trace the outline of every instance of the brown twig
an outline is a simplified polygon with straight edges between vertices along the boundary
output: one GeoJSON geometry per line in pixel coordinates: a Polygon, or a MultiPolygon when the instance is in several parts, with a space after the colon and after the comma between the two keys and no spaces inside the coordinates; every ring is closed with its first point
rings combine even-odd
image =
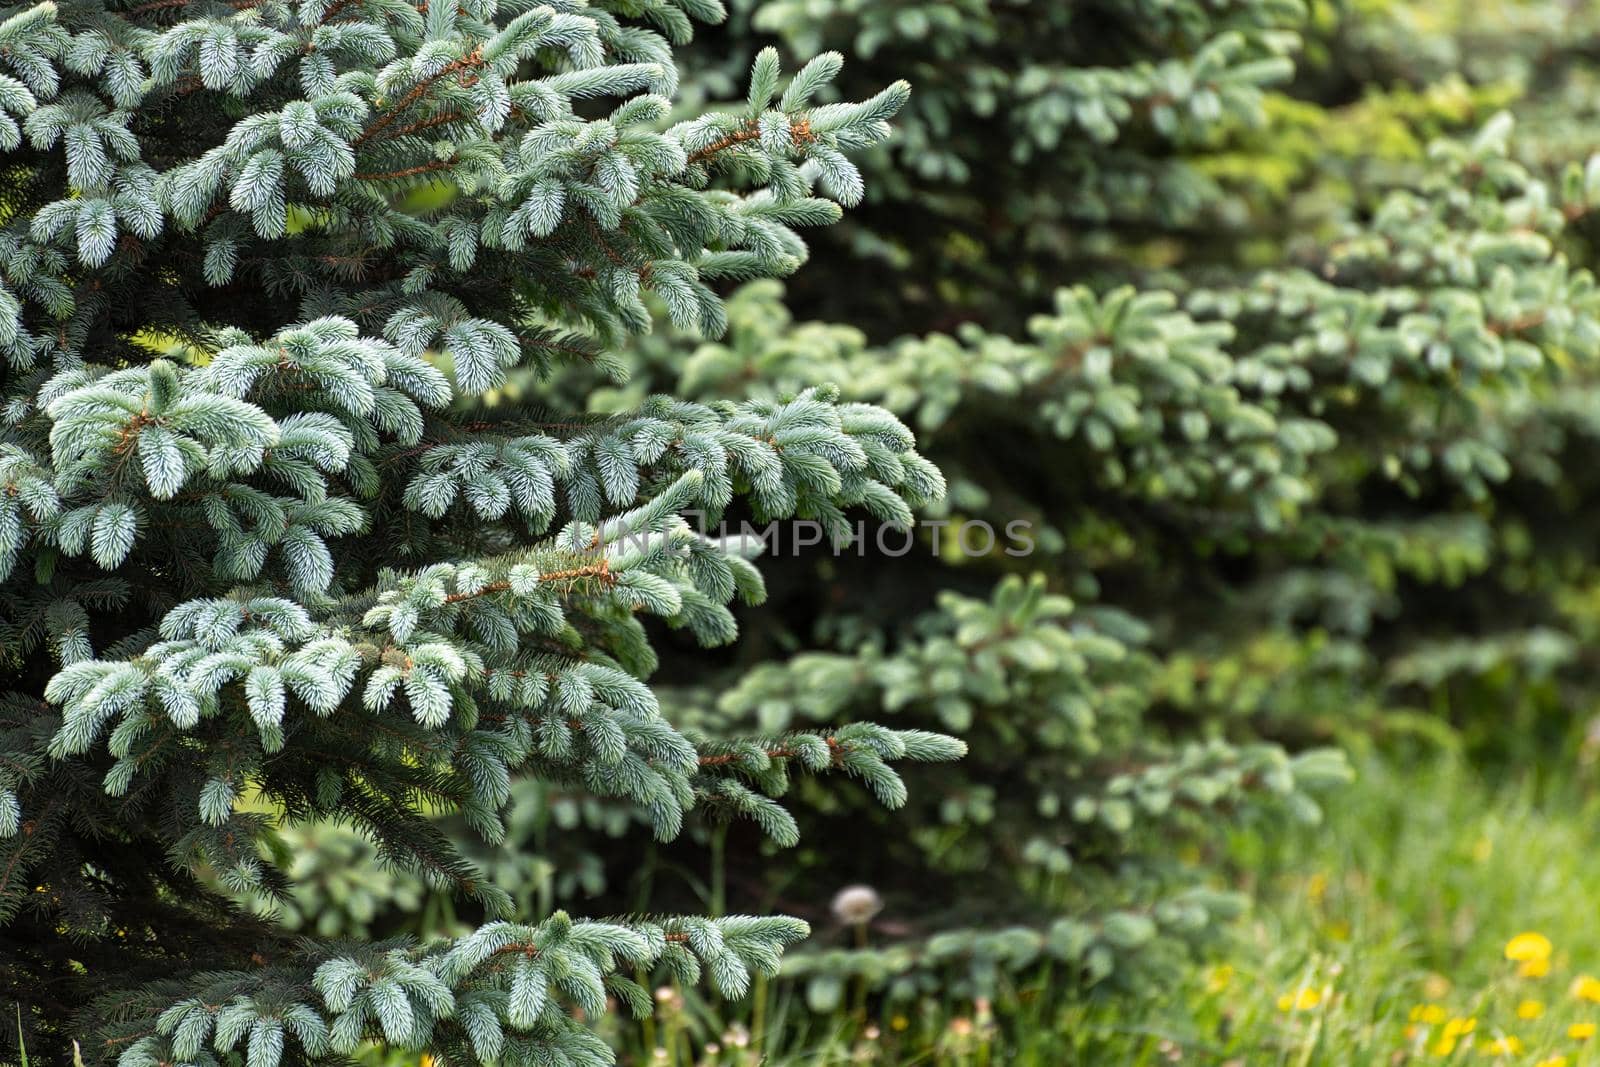
{"type": "Polygon", "coordinates": [[[449,111],[411,123],[395,131],[392,136],[399,137],[452,122],[465,120],[466,116],[456,111],[449,111]]]}
{"type": "Polygon", "coordinates": [[[368,172],[357,173],[351,176],[359,180],[398,180],[455,166],[455,161],[436,160],[428,163],[389,172],[368,172]]]}
{"type": "Polygon", "coordinates": [[[368,140],[389,127],[413,104],[417,102],[437,82],[454,74],[480,67],[483,63],[481,47],[476,47],[466,57],[451,62],[434,75],[419,83],[372,125],[362,132],[352,143],[358,145],[368,140]]]}
{"type": "MultiPolygon", "coordinates": [[[[609,585],[615,584],[616,578],[609,568],[609,558],[602,557],[598,563],[567,569],[541,573],[538,578],[539,582],[573,580],[594,577],[609,585]]],[[[507,581],[496,581],[488,584],[473,592],[449,594],[444,599],[444,603],[457,603],[479,597],[511,590],[511,583],[507,581]]]]}
{"type": "MultiPolygon", "coordinates": [[[[703,162],[727,149],[759,138],[761,134],[759,126],[752,123],[690,154],[687,161],[691,164],[703,162]]],[[[805,144],[815,138],[809,120],[803,118],[792,122],[790,132],[791,140],[797,144],[805,144]]]]}
{"type": "MultiPolygon", "coordinates": [[[[744,758],[744,753],[723,753],[699,757],[698,764],[703,767],[721,766],[736,762],[744,758]]],[[[769,759],[788,759],[800,755],[799,750],[789,747],[764,750],[769,759]]],[[[844,751],[842,746],[835,737],[830,736],[825,739],[836,764],[844,751]]]]}
{"type": "Polygon", "coordinates": [[[351,0],[335,0],[323,14],[319,24],[325,24],[342,12],[344,8],[348,6],[351,0]]]}
{"type": "MultiPolygon", "coordinates": [[[[537,957],[540,951],[537,945],[531,942],[519,943],[504,945],[490,954],[493,956],[519,954],[529,959],[537,957]]],[[[664,933],[664,940],[670,943],[687,943],[689,939],[689,934],[681,932],[664,933]]]]}

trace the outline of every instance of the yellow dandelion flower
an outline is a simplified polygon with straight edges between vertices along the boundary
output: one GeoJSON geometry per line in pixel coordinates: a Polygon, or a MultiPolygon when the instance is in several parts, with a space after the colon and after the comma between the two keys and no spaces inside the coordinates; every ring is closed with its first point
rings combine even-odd
{"type": "Polygon", "coordinates": [[[1277,1007],[1281,1012],[1302,1011],[1313,1009],[1321,1002],[1322,996],[1319,990],[1308,988],[1303,988],[1291,993],[1284,993],[1277,999],[1277,1007]]]}
{"type": "Polygon", "coordinates": [[[1535,1063],[1534,1067],[1568,1067],[1569,1061],[1567,1057],[1563,1055],[1554,1055],[1540,1060],[1535,1063]]]}
{"type": "Polygon", "coordinates": [[[1235,975],[1235,970],[1233,966],[1228,964],[1219,964],[1207,969],[1205,983],[1206,991],[1211,994],[1218,994],[1229,988],[1235,975]]]}
{"type": "Polygon", "coordinates": [[[1529,978],[1540,978],[1548,975],[1550,968],[1550,961],[1546,959],[1535,959],[1524,961],[1519,964],[1517,971],[1518,977],[1529,978]]]}
{"type": "Polygon", "coordinates": [[[1523,1042],[1516,1036],[1507,1034],[1495,1039],[1480,1048],[1481,1054],[1489,1056],[1518,1055],[1524,1050],[1523,1042]]]}
{"type": "Polygon", "coordinates": [[[1414,1006],[1411,1010],[1409,1016],[1411,1021],[1424,1023],[1428,1025],[1437,1025],[1444,1022],[1448,1017],[1448,1013],[1442,1005],[1435,1003],[1425,1003],[1414,1006]]]}
{"type": "Polygon", "coordinates": [[[1544,1004],[1538,1000],[1526,999],[1519,1003],[1516,1009],[1516,1014],[1519,1019],[1526,1020],[1535,1020],[1542,1016],[1545,1010],[1544,1004]]]}
{"type": "Polygon", "coordinates": [[[1319,872],[1312,875],[1307,882],[1307,896],[1314,901],[1319,902],[1324,898],[1328,885],[1328,879],[1326,874],[1319,872]]]}
{"type": "Polygon", "coordinates": [[[1443,1036],[1454,1038],[1471,1034],[1476,1028],[1476,1017],[1452,1017],[1444,1024],[1443,1036]]]}
{"type": "Polygon", "coordinates": [[[1571,1024],[1567,1030],[1567,1037],[1576,1040],[1585,1041],[1595,1036],[1597,1032],[1597,1025],[1591,1021],[1571,1024]]]}
{"type": "Polygon", "coordinates": [[[1552,945],[1548,938],[1536,932],[1523,932],[1513,937],[1505,946],[1505,959],[1522,963],[1531,960],[1548,960],[1552,951],[1552,945]]]}
{"type": "Polygon", "coordinates": [[[1584,974],[1578,976],[1571,985],[1570,990],[1573,996],[1578,999],[1596,1003],[1600,1003],[1600,980],[1590,975],[1584,974]]]}
{"type": "Polygon", "coordinates": [[[1450,1056],[1457,1048],[1457,1038],[1450,1036],[1441,1036],[1429,1049],[1434,1056],[1444,1057],[1450,1056]]]}

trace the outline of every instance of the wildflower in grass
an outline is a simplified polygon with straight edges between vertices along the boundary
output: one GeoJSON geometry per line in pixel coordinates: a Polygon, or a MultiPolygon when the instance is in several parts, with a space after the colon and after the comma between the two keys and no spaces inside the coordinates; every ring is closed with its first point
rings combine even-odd
{"type": "Polygon", "coordinates": [[[1548,975],[1550,968],[1550,961],[1546,959],[1536,959],[1525,961],[1519,964],[1517,972],[1519,977],[1528,978],[1540,978],[1548,975]]]}
{"type": "Polygon", "coordinates": [[[1227,964],[1219,964],[1208,968],[1205,978],[1205,986],[1207,993],[1214,995],[1226,991],[1232,983],[1235,973],[1234,966],[1227,964]]]}
{"type": "Polygon", "coordinates": [[[1451,1017],[1444,1025],[1437,1039],[1429,1050],[1436,1056],[1448,1056],[1454,1053],[1458,1047],[1470,1047],[1473,1039],[1471,1035],[1476,1027],[1476,1017],[1451,1017]]]}
{"type": "Polygon", "coordinates": [[[843,924],[859,926],[869,922],[883,910],[883,900],[874,888],[864,885],[852,885],[839,890],[832,900],[831,909],[836,918],[843,924]]]}
{"type": "Polygon", "coordinates": [[[1412,1022],[1421,1022],[1430,1026],[1442,1023],[1448,1018],[1448,1013],[1444,1006],[1437,1003],[1425,1003],[1416,1005],[1411,1009],[1409,1017],[1412,1022]]]}
{"type": "Polygon", "coordinates": [[[1284,993],[1277,999],[1277,1007],[1281,1012],[1304,1011],[1313,1009],[1322,1001],[1322,995],[1319,990],[1308,988],[1303,988],[1291,993],[1284,993]]]}
{"type": "Polygon", "coordinates": [[[684,998],[678,990],[670,986],[664,985],[657,988],[655,992],[655,998],[664,1013],[670,1014],[681,1010],[684,1005],[684,998]]]}
{"type": "Polygon", "coordinates": [[[1505,947],[1505,958],[1512,961],[1525,962],[1532,960],[1548,960],[1552,951],[1552,944],[1548,938],[1538,932],[1524,932],[1516,935],[1508,941],[1505,947]]]}
{"type": "Polygon", "coordinates": [[[1597,1032],[1597,1025],[1592,1022],[1581,1022],[1570,1025],[1567,1030],[1568,1037],[1575,1040],[1586,1041],[1594,1037],[1597,1032]]]}
{"type": "Polygon", "coordinates": [[[897,1014],[891,1018],[890,1024],[892,1029],[898,1032],[902,1032],[908,1029],[910,1024],[909,1018],[902,1014],[897,1014]]]}
{"type": "Polygon", "coordinates": [[[1533,1067],[1568,1067],[1569,1061],[1565,1055],[1558,1054],[1538,1060],[1533,1067]]]}
{"type": "Polygon", "coordinates": [[[1480,1050],[1484,1056],[1493,1056],[1519,1055],[1524,1049],[1523,1042],[1515,1035],[1508,1034],[1499,1037],[1482,1046],[1480,1050]]]}
{"type": "Polygon", "coordinates": [[[1448,996],[1452,988],[1452,984],[1448,978],[1441,974],[1431,973],[1425,978],[1423,989],[1425,997],[1431,1001],[1442,1001],[1448,996]]]}
{"type": "Polygon", "coordinates": [[[1530,999],[1523,999],[1516,1008],[1516,1014],[1519,1019],[1526,1020],[1534,1020],[1539,1018],[1544,1014],[1545,1006],[1541,1001],[1530,999]]]}
{"type": "Polygon", "coordinates": [[[1595,1003],[1600,1003],[1600,980],[1590,975],[1585,974],[1577,976],[1570,987],[1572,995],[1578,999],[1595,1003]]]}

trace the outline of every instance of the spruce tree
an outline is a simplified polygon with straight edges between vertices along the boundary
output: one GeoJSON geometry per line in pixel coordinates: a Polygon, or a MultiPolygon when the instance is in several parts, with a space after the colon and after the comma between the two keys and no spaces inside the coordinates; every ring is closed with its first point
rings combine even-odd
{"type": "MultiPolygon", "coordinates": [[[[846,93],[881,69],[895,69],[918,87],[900,122],[902,134],[862,157],[875,191],[860,211],[819,241],[818,253],[832,263],[851,259],[875,271],[875,286],[836,286],[827,272],[795,280],[790,299],[801,314],[859,326],[880,342],[906,331],[942,330],[973,317],[998,328],[1015,329],[1062,284],[1092,280],[1101,287],[1126,279],[1141,261],[1174,257],[1174,247],[1224,261],[1231,246],[1214,225],[1217,216],[1242,210],[1239,186],[1255,167],[1233,167],[1227,141],[1241,129],[1265,128],[1273,91],[1288,84],[1313,17],[1302,0],[1096,0],[1083,4],[1030,4],[999,0],[733,0],[730,21],[696,45],[696,61],[721,70],[725,85],[759,48],[775,42],[799,55],[836,47],[861,57],[842,77],[846,93]]],[[[1258,242],[1277,223],[1267,215],[1236,236],[1258,242]]],[[[1264,154],[1263,174],[1283,166],[1282,151],[1264,154]]]]}
{"type": "MultiPolygon", "coordinates": [[[[626,407],[651,386],[704,400],[777,396],[819,374],[904,417],[950,480],[940,555],[926,530],[908,555],[795,559],[772,573],[776,601],[733,666],[662,695],[671,715],[713,732],[776,729],[860,713],[963,734],[973,751],[915,797],[917,833],[886,838],[874,812],[817,792],[796,810],[813,848],[787,892],[815,902],[847,882],[870,881],[886,905],[863,939],[843,925],[784,963],[823,1009],[857,981],[895,997],[995,995],[1023,985],[1042,998],[1100,997],[1111,987],[1147,1001],[1242,903],[1217,865],[1219,832],[1277,809],[1315,820],[1323,787],[1348,773],[1327,744],[1441,737],[1489,760],[1541,761],[1598,699],[1588,649],[1597,635],[1593,408],[1600,310],[1591,269],[1600,168],[1568,102],[1577,74],[1527,58],[1582,50],[1592,12],[1528,5],[1551,29],[1463,51],[1421,9],[1399,4],[1318,21],[1293,5],[1096,4],[1130,30],[1113,41],[1184,68],[1210,40],[1270,14],[1304,40],[1273,39],[1301,68],[1173,142],[1148,108],[1132,107],[1105,140],[1076,139],[1046,166],[1019,105],[990,116],[960,111],[961,87],[989,79],[1014,88],[1050,28],[1067,35],[1047,88],[1098,82],[1108,112],[1120,87],[1095,19],[1048,21],[919,72],[918,122],[949,121],[936,140],[985,171],[982,180],[932,175],[908,209],[855,216],[849,245],[820,245],[798,306],[845,317],[891,290],[840,283],[889,252],[910,292],[950,296],[973,321],[929,334],[940,300],[841,321],[793,321],[777,282],[754,282],[729,300],[730,332],[714,342],[659,332],[634,344],[635,380],[619,390],[580,390],[591,404],[626,407]],[[1006,211],[1069,185],[1083,160],[1108,188],[1160,171],[1182,186],[1150,202],[1110,200],[1100,220],[1077,218],[1051,242],[1053,215],[1020,206],[1018,227],[1042,242],[1021,248],[1006,211]],[[955,549],[961,522],[1030,522],[1031,556],[955,549]],[[916,333],[876,345],[872,335],[903,327],[916,333]],[[970,259],[936,254],[974,241],[970,259]],[[1512,101],[1529,122],[1494,112],[1512,101]],[[1030,165],[999,168],[1007,149],[1030,165]]],[[[771,3],[741,5],[792,41],[872,40],[882,63],[948,45],[928,3],[771,3]]],[[[630,840],[601,850],[611,880],[627,882],[636,854],[630,840]]],[[[965,25],[1017,14],[1013,5],[986,4],[965,25]]],[[[684,867],[703,862],[681,838],[665,854],[684,867]]]]}
{"type": "Polygon", "coordinates": [[[680,325],[716,335],[726,322],[714,283],[790,273],[806,254],[794,228],[831,222],[863,192],[849,153],[882,140],[909,90],[899,82],[858,103],[814,103],[842,62],[825,53],[785,80],[771,51],[755,59],[742,106],[669,124],[674,49],[716,0],[468,0],[462,5],[394,0],[86,1],[0,7],[0,137],[5,173],[0,244],[0,983],[30,1058],[153,1064],[243,1062],[255,1067],[346,1058],[369,1040],[459,1063],[611,1063],[592,1026],[614,1005],[649,1011],[639,979],[655,968],[737,997],[806,927],[782,916],[515,917],[512,901],[428,816],[453,811],[482,840],[500,841],[514,780],[530,777],[630,805],[665,839],[699,809],[748,818],[779,844],[793,843],[796,823],[776,801],[794,774],[843,771],[892,807],[906,798],[892,761],[953,759],[962,745],[939,734],[858,724],[700,743],[665,718],[647,684],[662,626],[712,646],[735,639],[731,601],[763,598],[756,543],[697,533],[685,510],[844,522],[847,509],[903,525],[944,486],[896,417],[820,386],[759,400],[701,404],[661,395],[605,420],[557,410],[469,409],[517,369],[605,363],[619,338],[648,327],[647,293],[680,325]],[[239,914],[229,895],[289,896],[294,880],[275,827],[318,819],[354,827],[392,864],[475,908],[482,925],[454,941],[304,940],[239,914]]]}

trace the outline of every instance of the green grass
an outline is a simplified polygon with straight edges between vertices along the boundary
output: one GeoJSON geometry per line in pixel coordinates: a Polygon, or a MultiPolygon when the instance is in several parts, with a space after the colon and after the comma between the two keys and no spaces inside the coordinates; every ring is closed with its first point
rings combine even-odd
{"type": "Polygon", "coordinates": [[[1287,839],[1255,834],[1235,842],[1235,863],[1256,874],[1262,903],[1221,973],[1192,995],[1194,1040],[1251,1064],[1378,1064],[1418,1060],[1534,1063],[1563,1054],[1570,1064],[1600,1064],[1600,1038],[1584,1043],[1566,1036],[1572,1024],[1600,1023],[1600,1004],[1574,995],[1571,984],[1583,974],[1600,975],[1600,803],[1590,775],[1575,767],[1518,774],[1493,784],[1454,760],[1438,759],[1411,767],[1392,759],[1366,761],[1355,786],[1334,800],[1325,826],[1287,839]],[[1525,932],[1539,932],[1553,944],[1548,976],[1524,978],[1505,956],[1508,939],[1525,932]],[[1457,1040],[1451,1056],[1440,1056],[1443,1024],[1412,1020],[1413,1010],[1431,1004],[1448,1018],[1476,1019],[1471,1041],[1457,1040]],[[1496,1057],[1493,1042],[1514,1037],[1524,1052],[1496,1057]],[[1539,1018],[1518,1018],[1517,1009],[1526,1000],[1545,1006],[1539,1018]],[[1304,990],[1305,1010],[1281,1011],[1280,997],[1293,1001],[1304,990]]]}
{"type": "Polygon", "coordinates": [[[1157,1062],[1180,1055],[1183,1061],[1296,1066],[1425,1063],[1534,1063],[1565,1055],[1567,1067],[1600,1063],[1600,1036],[1586,1042],[1568,1036],[1569,1026],[1600,1022],[1600,1004],[1575,995],[1573,984],[1600,967],[1600,796],[1583,768],[1542,768],[1491,782],[1453,758],[1402,759],[1365,759],[1355,785],[1330,801],[1328,821],[1311,832],[1241,834],[1232,844],[1231,861],[1261,902],[1223,962],[1196,975],[1189,987],[1136,1022],[1105,1017],[1084,1020],[1102,1039],[1086,1062],[1157,1062]],[[1507,941],[1521,933],[1539,933],[1553,945],[1544,977],[1524,977],[1506,956],[1507,941]],[[1471,1021],[1472,1032],[1446,1040],[1450,1020],[1471,1021]],[[1518,1017],[1524,1001],[1542,1008],[1537,1018],[1518,1017]]]}
{"type": "Polygon", "coordinates": [[[1453,758],[1392,756],[1362,760],[1357,784],[1332,799],[1325,824],[1307,831],[1260,830],[1241,834],[1228,843],[1230,866],[1261,902],[1221,961],[1131,1014],[1126,1001],[1100,1006],[1052,1006],[1046,978],[988,1007],[928,1000],[914,1007],[810,1018],[792,991],[760,992],[760,1013],[731,1028],[713,1003],[669,997],[628,1059],[665,1065],[837,1064],[1064,1065],[1200,1063],[1240,1067],[1430,1063],[1533,1064],[1564,1055],[1566,1067],[1600,1066],[1600,1035],[1587,1042],[1567,1036],[1570,1025],[1600,1022],[1600,1003],[1574,995],[1573,984],[1582,974],[1600,975],[1600,799],[1592,769],[1577,764],[1504,775],[1493,782],[1453,758]],[[1505,955],[1508,939],[1525,932],[1541,933],[1552,945],[1547,976],[1525,978],[1505,955]],[[1474,1023],[1452,1043],[1442,1040],[1451,1019],[1474,1023]],[[1527,1000],[1542,1005],[1538,1018],[1519,1018],[1518,1007],[1527,1000]],[[1522,1051],[1496,1053],[1496,1041],[1522,1051]]]}

